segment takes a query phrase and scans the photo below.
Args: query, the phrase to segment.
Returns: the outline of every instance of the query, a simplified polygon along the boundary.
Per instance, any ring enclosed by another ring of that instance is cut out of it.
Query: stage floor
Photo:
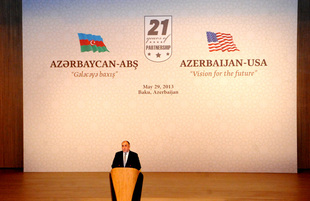
[[[310,201],[310,173],[288,174],[254,173],[159,173],[143,172],[144,176],[144,180],[141,201],[228,201],[274,200]],[[27,173],[12,171],[0,171],[0,200],[3,201],[101,201],[111,201],[110,185],[109,180],[109,173],[105,172],[81,173]]]

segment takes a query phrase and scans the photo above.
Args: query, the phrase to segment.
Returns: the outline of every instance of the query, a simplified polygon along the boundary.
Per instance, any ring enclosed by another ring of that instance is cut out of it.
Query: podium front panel
[[[114,188],[117,201],[131,201],[132,197],[134,191],[138,176],[140,172],[140,171],[134,168],[113,168],[111,171],[111,175]]]

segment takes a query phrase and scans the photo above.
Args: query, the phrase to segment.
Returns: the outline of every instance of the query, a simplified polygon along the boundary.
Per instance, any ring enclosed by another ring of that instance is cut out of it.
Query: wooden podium
[[[134,168],[113,168],[111,171],[111,177],[117,201],[132,201],[132,199],[135,188],[140,171]]]

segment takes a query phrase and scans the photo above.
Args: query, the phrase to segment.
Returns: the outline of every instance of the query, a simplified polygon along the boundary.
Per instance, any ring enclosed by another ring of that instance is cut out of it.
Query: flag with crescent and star
[[[79,39],[80,40],[81,52],[86,52],[91,51],[96,52],[96,51],[100,52],[104,52],[109,51],[103,41],[102,37],[99,35],[86,34],[82,33],[78,33]]]

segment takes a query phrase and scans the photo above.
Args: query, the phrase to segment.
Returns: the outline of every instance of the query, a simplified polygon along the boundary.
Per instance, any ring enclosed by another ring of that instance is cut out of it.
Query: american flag
[[[236,46],[233,41],[231,34],[227,34],[218,32],[217,33],[211,32],[207,32],[207,37],[209,49],[209,52],[217,51],[221,50],[223,52],[227,51],[230,52],[236,51],[240,51]]]

